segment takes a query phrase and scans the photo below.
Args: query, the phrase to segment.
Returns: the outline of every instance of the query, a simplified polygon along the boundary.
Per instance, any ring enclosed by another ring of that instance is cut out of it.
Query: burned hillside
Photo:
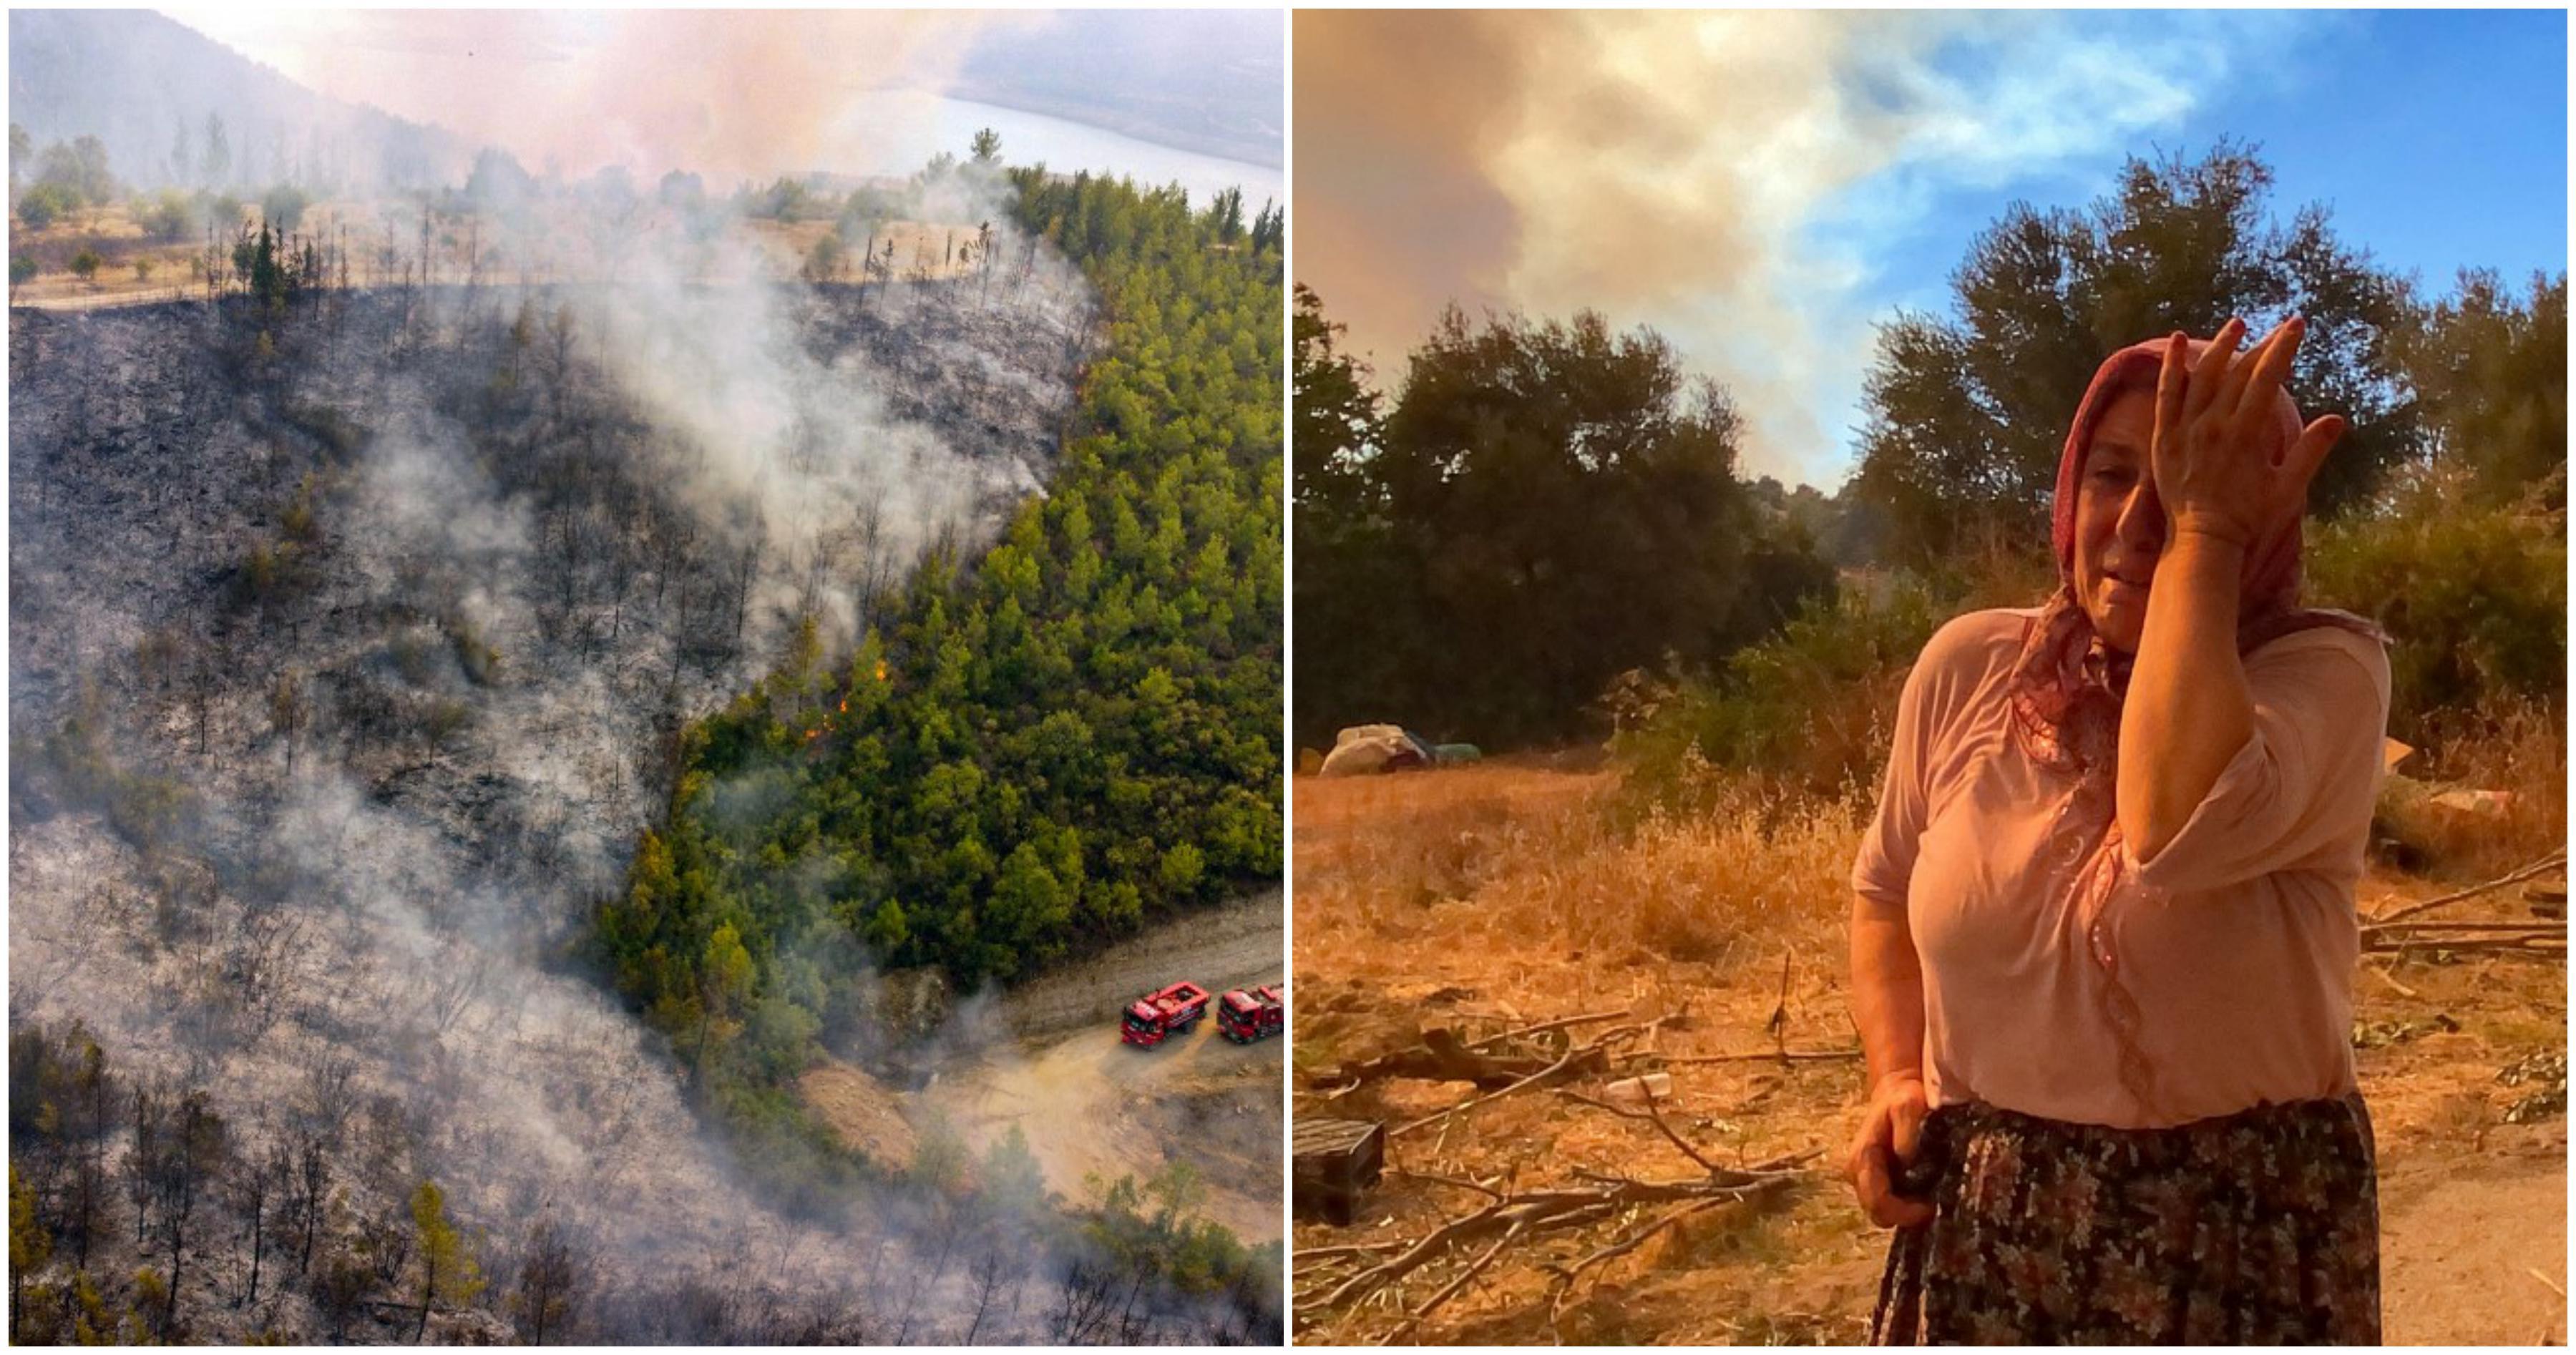
[[[677,285],[609,293],[462,287],[329,292],[275,308],[245,297],[68,316],[12,312],[11,347],[13,1107],[71,1100],[83,1067],[106,1069],[115,1105],[75,1126],[12,1123],[13,1156],[57,1243],[99,1277],[151,1269],[161,1290],[102,1279],[86,1298],[52,1287],[59,1314],[165,1339],[480,1339],[550,1293],[550,1268],[581,1271],[578,1332],[602,1339],[904,1339],[1049,1332],[1040,1285],[1060,1279],[1020,1225],[978,1224],[986,1270],[978,1303],[954,1218],[851,1195],[793,1219],[749,1194],[701,1131],[661,1048],[578,963],[580,929],[666,794],[676,732],[770,667],[809,624],[843,645],[925,549],[962,549],[1045,479],[1091,333],[1091,299],[1069,272],[1014,299],[932,287],[738,295]],[[490,1299],[417,1295],[421,1181],[478,1230]],[[131,1176],[179,1193],[139,1191],[108,1217],[103,1192]],[[960,1258],[923,1279],[902,1259],[918,1244]],[[309,1239],[291,1252],[271,1233],[291,1211]]]
[[[176,777],[210,800],[271,806],[314,773],[346,776],[372,803],[420,814],[474,860],[527,862],[542,883],[573,910],[602,890],[665,787],[653,740],[770,666],[794,616],[811,614],[846,642],[866,605],[934,541],[962,546],[1045,478],[1081,340],[1082,314],[1058,300],[1048,318],[835,289],[778,310],[799,351],[764,354],[743,334],[658,339],[644,354],[623,328],[723,314],[728,297],[683,292],[659,315],[582,294],[453,289],[335,294],[273,319],[245,300],[67,316],[20,311],[12,325],[13,737],[34,747],[60,744],[68,730],[122,772]],[[74,789],[22,773],[36,813]],[[752,402],[727,443],[726,402]]]

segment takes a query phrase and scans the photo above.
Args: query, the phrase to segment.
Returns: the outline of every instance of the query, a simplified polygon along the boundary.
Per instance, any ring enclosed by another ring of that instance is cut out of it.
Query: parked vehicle
[[[1284,1028],[1284,1002],[1277,986],[1267,986],[1249,990],[1238,989],[1225,993],[1219,1001],[1217,1019],[1220,1033],[1231,1042],[1246,1044],[1280,1034]]]
[[[1125,1043],[1148,1047],[1158,1045],[1171,1035],[1187,1031],[1206,1014],[1210,999],[1209,991],[1194,983],[1183,981],[1141,998],[1127,1009],[1122,1023],[1121,1039]]]

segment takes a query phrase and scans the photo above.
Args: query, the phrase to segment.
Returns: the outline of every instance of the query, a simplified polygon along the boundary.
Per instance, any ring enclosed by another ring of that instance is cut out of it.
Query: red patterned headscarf
[[[2078,409],[2064,444],[2052,508],[2052,540],[2060,584],[2027,636],[2013,692],[2016,722],[2026,746],[2045,761],[2083,768],[2107,763],[2116,757],[2118,715],[2132,658],[2101,643],[2074,592],[2075,520],[2079,490],[2095,430],[2115,399],[2133,390],[2154,395],[2167,340],[2154,338],[2114,352],[2098,369]],[[2293,516],[2247,550],[2240,586],[2239,651],[2244,655],[2292,631],[2335,625],[2384,639],[2375,624],[2347,613],[2298,606],[2303,540],[2300,519]],[[2304,425],[2294,401],[2284,390],[2276,398],[2266,454],[2277,459],[2294,443]],[[2209,340],[2190,340],[2190,360],[2196,363],[2209,347]],[[2154,510],[2152,481],[2144,489]]]

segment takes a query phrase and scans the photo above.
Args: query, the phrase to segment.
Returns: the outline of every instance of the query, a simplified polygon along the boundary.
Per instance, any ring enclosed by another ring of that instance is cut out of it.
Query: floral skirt
[[[1921,1151],[1898,1185],[1903,1194],[1935,1204],[1932,1222],[1897,1230],[1872,1323],[1873,1344],[2379,1344],[2381,1331],[2374,1148],[2367,1112],[2356,1095],[2273,1106],[2165,1129],[2128,1130],[2051,1121],[1974,1103],[1936,1108],[1925,1122]]]

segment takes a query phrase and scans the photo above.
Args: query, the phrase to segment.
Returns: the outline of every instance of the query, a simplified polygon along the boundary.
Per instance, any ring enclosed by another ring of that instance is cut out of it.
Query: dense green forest
[[[1277,740],[1281,661],[1280,215],[1267,209],[1247,225],[1237,195],[1194,214],[1181,191],[1013,170],[1017,221],[1077,262],[1102,297],[1107,318],[1054,479],[977,559],[935,549],[850,655],[824,655],[809,621],[768,678],[686,733],[666,826],[642,839],[623,895],[600,908],[596,944],[619,986],[674,1043],[702,1090],[751,1099],[808,1064],[817,1040],[858,1020],[874,970],[937,965],[960,987],[1013,979],[1278,871],[1280,847]]]
[[[1394,719],[1432,736],[1510,748],[1613,733],[1657,783],[1695,764],[1782,775],[1827,792],[1869,779],[1902,673],[1939,621],[1969,606],[2034,604],[2051,586],[2046,511],[2066,423],[2101,357],[2137,337],[2246,317],[2258,333],[2292,312],[2310,324],[2291,383],[2302,405],[2353,421],[2313,492],[2307,598],[2374,614],[2398,640],[2395,734],[2420,741],[2494,725],[2527,702],[2564,710],[2566,278],[2463,273],[2446,295],[2382,270],[2315,205],[2275,218],[2269,168],[2247,148],[2221,143],[2202,157],[2127,162],[2113,194],[2076,208],[2011,207],[1978,235],[1952,276],[1952,306],[1880,326],[1853,476],[1831,494],[1745,478],[1734,464],[1730,397],[1684,379],[1677,356],[1650,330],[1620,335],[1588,313],[1569,325],[1504,315],[1475,330],[1454,314],[1421,344],[1389,392],[1340,348],[1323,299],[1299,290],[1294,351],[1298,646],[1294,722],[1299,742],[1327,748],[1337,727]]]

